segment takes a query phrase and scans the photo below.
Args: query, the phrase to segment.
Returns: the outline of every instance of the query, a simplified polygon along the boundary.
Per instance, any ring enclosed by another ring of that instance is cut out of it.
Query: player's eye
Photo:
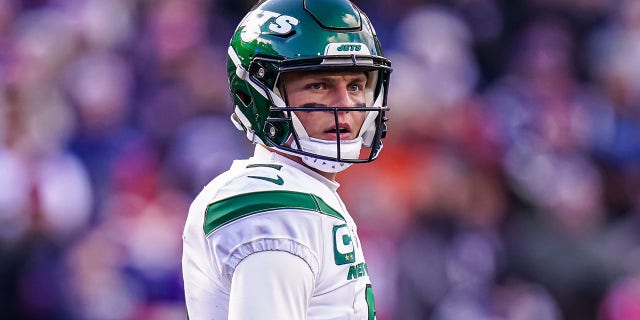
[[[320,90],[325,88],[326,87],[324,83],[312,83],[307,85],[308,88],[314,90]]]
[[[361,85],[359,84],[351,84],[350,86],[349,84],[348,90],[354,92],[358,91],[363,89]]]

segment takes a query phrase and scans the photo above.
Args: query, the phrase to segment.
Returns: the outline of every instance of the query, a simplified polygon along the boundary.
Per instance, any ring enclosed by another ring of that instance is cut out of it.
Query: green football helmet
[[[381,140],[386,134],[387,93],[392,63],[382,55],[381,47],[371,22],[365,14],[348,0],[264,0],[258,2],[239,24],[231,40],[228,50],[228,76],[231,95],[235,108],[231,118],[238,129],[245,132],[249,140],[300,157],[307,165],[325,172],[339,172],[354,163],[363,163],[375,160],[383,146]],[[284,73],[294,71],[364,72],[367,76],[365,91],[366,102],[364,106],[345,106],[289,107],[285,86],[280,84]],[[319,140],[309,136],[293,111],[304,112],[333,112],[338,127],[338,112],[366,112],[366,117],[356,139],[340,141],[338,134],[336,141]]]

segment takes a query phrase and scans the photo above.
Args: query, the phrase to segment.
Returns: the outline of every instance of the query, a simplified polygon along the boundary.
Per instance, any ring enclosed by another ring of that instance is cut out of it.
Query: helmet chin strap
[[[337,141],[331,141],[318,139],[310,137],[307,139],[300,139],[300,146],[303,151],[329,157],[337,158]],[[313,157],[303,155],[299,155],[304,164],[323,172],[332,173],[340,172],[348,168],[352,164],[350,163],[340,162],[320,159]],[[344,140],[340,141],[340,158],[353,159],[358,158],[362,144],[362,137],[351,140]],[[292,144],[293,149],[297,147],[295,140]]]

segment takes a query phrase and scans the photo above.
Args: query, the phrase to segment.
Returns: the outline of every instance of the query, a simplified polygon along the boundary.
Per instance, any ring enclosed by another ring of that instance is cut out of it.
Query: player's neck
[[[281,152],[273,148],[270,148],[265,146],[267,149],[294,161],[301,164],[317,173],[329,180],[335,182],[337,173],[333,173],[325,172],[309,166],[305,164],[299,156],[297,156]]]

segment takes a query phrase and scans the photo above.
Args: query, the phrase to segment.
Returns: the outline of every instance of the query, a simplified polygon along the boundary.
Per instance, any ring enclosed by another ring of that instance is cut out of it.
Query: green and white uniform
[[[258,145],[252,158],[235,161],[229,170],[208,184],[191,205],[183,236],[183,270],[187,309],[191,319],[375,319],[375,311],[370,281],[355,224],[336,191],[339,185],[304,166]],[[243,295],[233,294],[243,290]]]

